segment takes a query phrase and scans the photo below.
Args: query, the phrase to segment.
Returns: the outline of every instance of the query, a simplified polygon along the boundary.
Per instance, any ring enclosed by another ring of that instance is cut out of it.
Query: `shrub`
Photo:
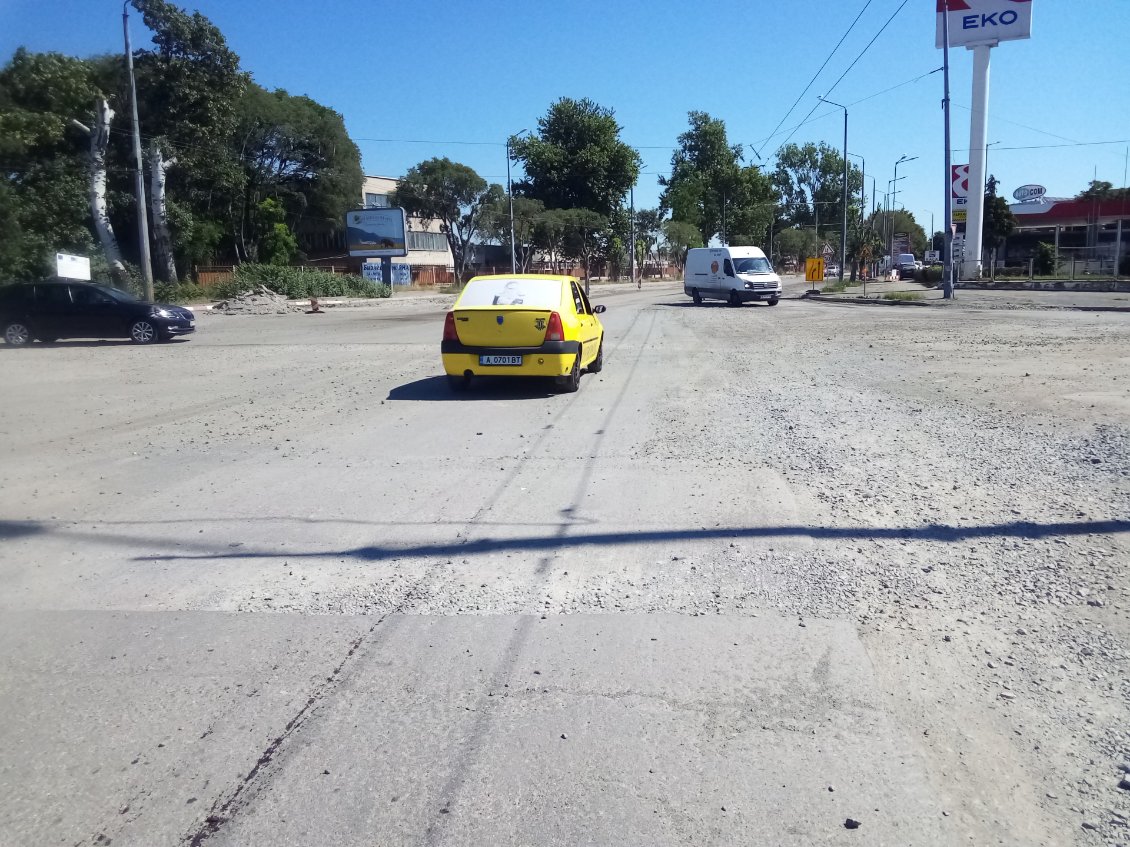
[[[1034,273],[1043,276],[1050,275],[1055,272],[1055,251],[1053,245],[1045,242],[1038,242],[1034,258]]]
[[[883,299],[897,301],[916,301],[922,299],[922,294],[918,292],[900,291],[896,291],[883,294]]]
[[[212,288],[213,295],[220,298],[230,298],[257,288],[261,285],[290,299],[307,299],[313,297],[390,297],[392,293],[391,287],[354,274],[336,274],[316,268],[303,268],[246,263],[236,267],[232,279]]]
[[[160,303],[186,304],[197,303],[210,300],[212,296],[212,290],[190,283],[155,283],[154,288],[154,301]]]

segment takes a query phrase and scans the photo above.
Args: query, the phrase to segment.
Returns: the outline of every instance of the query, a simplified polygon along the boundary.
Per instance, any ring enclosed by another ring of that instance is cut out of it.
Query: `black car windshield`
[[[737,273],[757,274],[764,273],[771,273],[771,268],[768,259],[761,257],[753,257],[734,260],[735,269]]]

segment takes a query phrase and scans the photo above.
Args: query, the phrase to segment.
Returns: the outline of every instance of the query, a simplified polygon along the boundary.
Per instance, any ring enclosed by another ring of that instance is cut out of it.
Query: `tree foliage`
[[[463,282],[472,251],[471,243],[484,227],[484,212],[495,207],[503,195],[502,186],[495,184],[490,185],[471,168],[443,157],[429,159],[411,168],[398,183],[392,199],[393,204],[404,208],[408,214],[440,222],[441,231],[445,234],[454,259],[457,278]]]
[[[743,146],[728,143],[724,122],[700,111],[690,111],[687,116],[691,127],[678,137],[678,147],[672,156],[671,176],[659,179],[662,186],[661,209],[670,209],[672,219],[689,223],[696,227],[704,245],[717,235],[726,243],[743,245],[764,243],[773,217],[775,193],[769,180],[758,166],[742,166]]]
[[[271,198],[281,204],[289,240],[301,224],[339,227],[343,212],[359,200],[362,179],[359,152],[347,136],[341,116],[308,98],[264,90],[252,84],[220,30],[201,13],[188,13],[167,0],[131,0],[153,39],[134,50],[141,135],[147,148],[158,147],[176,165],[167,172],[167,215],[177,264],[183,269],[224,256],[237,261],[255,256],[264,231],[278,242],[283,232],[258,219],[263,200]],[[133,196],[133,162],[125,69],[121,55],[76,58],[19,49],[0,72],[0,229],[6,237],[0,248],[0,275],[10,278],[36,278],[52,274],[56,250],[90,255],[97,247],[91,233],[89,139],[73,122],[92,128],[96,99],[106,99],[117,115],[111,125],[106,160],[108,213],[126,257],[138,256],[137,219]]]
[[[781,217],[791,226],[827,226],[839,231],[843,218],[843,176],[844,162],[842,154],[827,144],[808,143],[802,146],[788,144],[779,151],[772,181],[780,196],[782,204]],[[859,210],[857,203],[862,182],[862,174],[853,164],[848,171],[848,223],[858,218]]]
[[[624,197],[638,179],[641,163],[639,153],[619,139],[621,128],[610,109],[603,108],[589,99],[561,98],[552,105],[546,115],[538,120],[538,134],[510,140],[511,160],[523,163],[526,178],[514,184],[518,193],[541,201],[547,209],[587,209],[606,216],[621,205]]]

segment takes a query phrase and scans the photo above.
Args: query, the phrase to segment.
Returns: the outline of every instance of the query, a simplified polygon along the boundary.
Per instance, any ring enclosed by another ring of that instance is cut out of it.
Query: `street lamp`
[[[898,168],[900,164],[915,160],[919,157],[909,157],[904,154],[894,165],[894,172],[895,176],[891,183],[897,182],[900,178],[898,176]],[[893,266],[894,260],[894,246],[893,242],[894,234],[893,222],[892,222],[889,245],[889,254]],[[892,212],[894,203],[892,199]],[[895,194],[899,193],[896,190]]]
[[[511,177],[511,154],[510,152],[511,142],[519,137],[528,131],[528,129],[524,129],[516,134],[507,138],[506,143],[507,175],[507,189],[509,205],[511,251],[511,273],[516,275],[516,257],[514,211]]]
[[[848,169],[848,110],[846,106],[827,99],[823,97],[817,97],[820,101],[843,109],[844,113],[843,175],[842,200],[841,260],[839,270],[839,280],[842,284],[844,277],[844,268],[846,264],[847,224]]]

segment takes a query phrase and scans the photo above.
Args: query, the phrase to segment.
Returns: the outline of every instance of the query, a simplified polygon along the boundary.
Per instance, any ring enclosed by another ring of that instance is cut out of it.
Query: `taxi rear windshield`
[[[459,307],[494,306],[524,306],[537,309],[555,310],[559,308],[561,303],[561,284],[558,280],[500,278],[472,280],[466,287],[459,301]]]

